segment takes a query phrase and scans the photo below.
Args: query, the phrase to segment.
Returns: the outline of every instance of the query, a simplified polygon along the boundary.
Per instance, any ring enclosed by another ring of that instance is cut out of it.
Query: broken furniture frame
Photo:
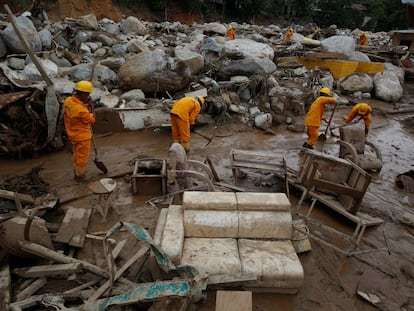
[[[114,204],[113,204],[111,196],[117,185],[116,181],[110,178],[104,178],[97,181],[89,183],[88,187],[94,194],[98,195],[98,200],[93,206],[99,213],[102,217],[102,222],[106,222],[107,215],[110,207],[114,208]]]
[[[384,222],[381,218],[371,216],[365,213],[359,211],[365,193],[371,180],[371,176],[351,161],[332,157],[315,151],[309,151],[305,156],[304,162],[299,173],[299,179],[303,188],[303,192],[295,208],[295,213],[298,214],[304,200],[307,196],[311,197],[312,202],[307,212],[301,216],[317,226],[337,235],[346,240],[348,243],[345,250],[341,249],[329,242],[315,236],[311,234],[312,237],[329,246],[347,255],[351,255],[357,253],[356,249],[361,241],[366,228],[370,226],[378,225]],[[338,231],[311,218],[311,214],[317,201],[321,203],[355,223],[356,227],[350,237]],[[334,163],[339,169],[333,172],[336,178],[341,177],[337,180],[332,180],[329,175],[330,171],[324,177],[320,167],[321,161],[328,161]]]
[[[242,168],[246,169],[250,169],[268,171],[275,173],[279,173],[279,176],[283,175],[284,177],[286,192],[288,199],[289,197],[289,191],[288,182],[287,167],[284,155],[282,154],[268,153],[261,151],[253,151],[232,149],[230,153],[230,163],[232,171],[235,185],[237,181],[237,171]]]

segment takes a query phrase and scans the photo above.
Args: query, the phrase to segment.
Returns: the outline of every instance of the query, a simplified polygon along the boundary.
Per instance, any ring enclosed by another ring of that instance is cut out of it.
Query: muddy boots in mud
[[[190,150],[190,142],[183,142],[182,145],[186,152],[188,154]]]
[[[85,167],[74,166],[74,179],[77,181],[84,181],[86,179],[85,176]]]
[[[306,142],[301,146],[308,149],[314,149],[314,147]]]

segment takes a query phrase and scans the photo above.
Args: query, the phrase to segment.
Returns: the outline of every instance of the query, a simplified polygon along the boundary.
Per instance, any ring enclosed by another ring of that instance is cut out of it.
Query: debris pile
[[[60,107],[56,116],[47,118],[45,106],[47,89],[42,75],[30,59],[6,16],[2,16],[2,36],[0,40],[2,79],[0,103],[0,153],[11,156],[21,156],[61,149],[67,140],[63,129],[61,108],[64,98],[72,93],[75,81],[91,79],[95,90],[92,95],[98,109],[98,132],[100,120],[99,114],[116,113],[122,128],[130,130],[159,126],[167,119],[172,100],[195,91],[208,95],[206,107],[203,112],[211,117],[199,122],[209,123],[227,120],[243,122],[267,131],[271,125],[283,125],[294,131],[304,131],[303,116],[315,93],[321,87],[335,88],[339,104],[349,104],[348,95],[358,99],[375,97],[383,101],[404,102],[402,87],[405,71],[399,65],[400,57],[408,58],[406,49],[390,46],[390,33],[369,33],[370,44],[362,47],[355,44],[359,30],[339,29],[333,26],[325,30],[315,29],[306,37],[297,30],[289,44],[284,41],[285,29],[275,25],[262,26],[232,23],[237,35],[233,41],[226,38],[226,26],[218,22],[187,25],[176,22],[143,22],[132,15],[118,22],[105,18],[99,20],[92,14],[51,23],[45,11],[39,16],[27,12],[16,18],[17,24],[28,40],[53,84]],[[373,70],[362,66],[359,72],[350,71],[346,76],[336,77],[334,69],[326,65],[326,60],[343,60],[349,63],[339,69],[349,70],[350,65],[381,62],[380,69]],[[56,126],[53,132],[49,127],[54,121]],[[305,35],[310,30],[302,29]],[[316,64],[310,66],[309,59]]]

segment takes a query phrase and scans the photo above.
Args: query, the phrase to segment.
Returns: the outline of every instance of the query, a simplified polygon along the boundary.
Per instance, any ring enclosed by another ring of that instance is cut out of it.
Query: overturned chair
[[[296,293],[303,283],[304,273],[302,265],[291,242],[292,225],[291,206],[289,201],[284,193],[249,193],[185,191],[182,205],[171,205],[167,208],[161,210],[154,239],[169,256],[176,265],[191,265],[203,273],[209,274],[209,284],[234,285],[234,279],[242,280],[243,287],[252,290],[270,292]]]
[[[365,132],[363,127],[356,125],[345,127],[340,128],[340,140],[337,142],[340,144],[339,157],[342,158],[349,159],[360,167],[365,170],[372,170],[377,172],[381,171],[383,165],[382,156],[380,150],[372,143],[366,140]]]

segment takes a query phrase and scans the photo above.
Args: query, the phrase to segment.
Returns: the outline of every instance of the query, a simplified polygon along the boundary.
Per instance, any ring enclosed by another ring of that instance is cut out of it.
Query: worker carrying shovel
[[[336,99],[331,96],[331,92],[329,88],[323,87],[320,91],[320,95],[311,105],[309,110],[306,115],[305,120],[305,125],[307,129],[307,133],[308,137],[307,141],[302,146],[309,149],[314,149],[314,145],[315,145],[318,139],[319,129],[321,120],[326,120],[323,115],[327,104],[336,106]],[[333,115],[334,110],[329,118],[328,127]]]
[[[181,143],[187,153],[189,152],[190,148],[190,142],[191,136],[190,132],[194,132],[195,121],[205,101],[204,97],[200,96],[194,97],[184,97],[180,99],[174,103],[170,112],[172,129],[172,134],[174,143]]]
[[[92,135],[91,124],[95,123],[95,111],[94,104],[89,94],[93,91],[92,83],[88,81],[83,80],[78,82],[75,86],[73,95],[66,98],[64,102],[64,123],[67,134],[73,146],[73,156],[72,158],[74,166],[74,178],[79,181],[85,179],[85,168],[89,160]]]
[[[369,127],[371,124],[371,115],[372,109],[368,104],[364,103],[359,103],[355,105],[354,105],[352,109],[348,115],[344,117],[344,120],[348,123],[349,123],[357,117],[361,117],[359,118],[364,120],[365,128],[365,134],[367,135],[369,131]]]

